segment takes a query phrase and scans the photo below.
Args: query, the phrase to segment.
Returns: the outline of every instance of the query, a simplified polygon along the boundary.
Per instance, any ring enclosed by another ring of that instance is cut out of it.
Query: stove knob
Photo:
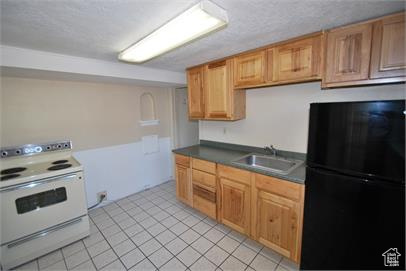
[[[36,147],[35,148],[35,152],[40,153],[38,152],[42,152],[42,147],[38,146]]]
[[[20,154],[21,152],[21,150],[16,150],[15,152],[16,154]]]
[[[57,147],[59,149],[62,147],[61,144],[58,144]]]
[[[8,152],[7,151],[3,151],[1,154],[2,157],[6,157],[8,154]]]

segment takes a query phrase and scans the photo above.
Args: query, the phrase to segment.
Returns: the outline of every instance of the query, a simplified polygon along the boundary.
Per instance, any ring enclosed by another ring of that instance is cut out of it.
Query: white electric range
[[[83,172],[83,168],[80,164],[72,155],[72,145],[70,141],[61,141],[44,144],[30,144],[16,147],[4,148],[0,150],[0,211],[1,226],[0,242],[1,246],[0,261],[2,267],[6,270],[15,267],[89,235],[89,226]]]

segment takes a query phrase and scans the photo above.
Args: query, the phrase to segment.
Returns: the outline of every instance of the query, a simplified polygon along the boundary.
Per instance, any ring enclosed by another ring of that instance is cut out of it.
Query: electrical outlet
[[[107,191],[102,191],[97,193],[97,198],[98,202],[100,202],[107,199]]]

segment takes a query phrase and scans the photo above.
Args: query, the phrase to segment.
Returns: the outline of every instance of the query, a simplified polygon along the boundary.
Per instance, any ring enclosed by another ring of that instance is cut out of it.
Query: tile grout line
[[[196,233],[200,236],[196,240],[189,244],[182,250],[175,255],[171,252],[168,250],[172,255],[183,263],[177,256],[178,255],[182,253],[182,251],[183,251],[189,247],[194,250],[194,249],[191,245],[197,241],[200,237],[204,237],[204,235],[200,235],[199,233]],[[200,220],[192,226],[186,225],[189,228],[178,235],[175,232],[175,236],[179,238],[184,241],[184,240],[179,236],[190,229],[196,232],[192,227],[206,219],[207,215],[203,220],[199,217],[193,216]],[[127,198],[133,195],[131,195],[122,199],[127,199],[131,202],[138,206],[138,207],[150,215],[149,216],[150,218],[154,215],[146,211],[150,209],[154,207],[153,206],[144,209],[141,205],[136,203],[130,199]],[[238,246],[230,253],[227,252],[229,251],[224,251],[229,255],[225,258],[221,264],[217,266],[217,265],[213,263],[216,267],[220,267],[232,254],[238,247]],[[187,207],[186,205],[183,210],[179,210],[170,216],[178,220],[180,220],[178,218],[174,216],[175,214],[181,212],[179,211],[183,211],[192,215],[194,215],[188,212]],[[224,237],[229,235],[232,232],[230,231],[227,233],[221,232],[225,235],[215,243],[212,247],[217,245]],[[207,250],[205,253],[200,255],[190,266],[191,266],[207,253]],[[165,209],[163,209],[158,206],[154,203],[152,202],[153,205],[157,206],[160,210],[164,211],[168,208],[177,204],[172,204]],[[158,223],[173,233],[170,229],[160,223],[160,221],[156,221],[158,222],[150,226],[151,227],[157,224]],[[119,207],[128,215],[129,215],[120,205],[116,203],[117,201],[113,202]],[[156,236],[152,236],[157,242],[165,248],[165,244],[164,246],[160,241],[154,237]],[[204,233],[206,233],[212,229],[217,225],[219,225],[217,222],[216,224],[210,227],[211,228]],[[143,229],[149,233],[147,229],[143,225],[139,224]],[[139,195],[143,198],[147,200],[147,202],[151,202],[151,200],[149,200],[142,195]],[[112,218],[114,222],[116,222],[112,216],[107,212],[106,212],[110,218]],[[236,241],[238,241],[240,246],[243,242],[240,242],[229,236],[229,238],[230,238]],[[145,191],[140,191],[140,193],[147,191],[148,190],[143,190]],[[147,219],[147,218],[144,219],[140,221],[141,222]],[[157,251],[156,249],[151,255]],[[210,239],[209,242],[213,243]],[[210,260],[205,257],[205,258],[211,262]],[[143,243],[143,244],[149,241],[149,240]],[[121,228],[120,224],[118,226]],[[253,258],[255,259],[257,255]],[[166,264],[165,262],[162,266]],[[181,220],[180,222],[183,224]],[[125,234],[128,236],[126,232]],[[171,257],[171,259],[169,261],[173,259]],[[116,209],[115,207],[113,210]],[[136,247],[138,247],[137,244]],[[144,253],[143,254],[146,256]],[[249,266],[248,264],[247,267]]]
[[[187,224],[188,229],[178,235],[178,234],[173,232],[168,228],[160,223],[160,221],[153,225],[155,225],[158,223],[174,234],[175,234],[176,238],[180,238],[183,242],[184,240],[179,236],[181,235],[185,232],[189,230],[196,232],[199,236],[199,238],[198,238],[190,244],[189,244],[182,250],[177,253],[177,255],[174,254],[166,248],[164,244],[162,244],[154,235],[153,237],[159,244],[173,255],[173,257],[163,264],[162,263],[161,267],[163,266],[174,258],[178,259],[184,266],[184,263],[176,256],[178,255],[183,251],[190,247],[194,250],[195,250],[191,245],[195,242],[201,237],[203,237],[203,235],[201,235],[194,230],[193,230],[193,226],[203,221],[207,216],[204,218],[197,217],[190,213],[185,210],[185,212],[189,214],[188,216],[192,215],[193,217],[197,218],[199,222],[195,223],[192,227]],[[185,224],[176,217],[173,215],[183,210],[181,209],[173,214],[169,214],[170,216],[168,217],[172,217],[174,218],[181,223]],[[191,264],[190,266],[191,266],[203,256],[205,255],[201,254],[196,261]],[[169,206],[165,209],[163,209],[158,206],[157,207],[164,211],[168,208],[176,204],[171,204],[173,205]],[[144,209],[145,211],[152,208]],[[209,230],[215,226],[211,226]],[[190,268],[185,265],[187,269]],[[148,232],[146,228],[144,229]],[[158,250],[161,249],[160,247]],[[142,208],[141,205],[140,208]],[[141,227],[143,227],[142,224]],[[178,223],[174,224],[175,225]],[[158,235],[161,233],[157,234]],[[175,239],[171,240],[172,241]]]
[[[174,190],[169,187],[159,187],[162,185],[168,186],[168,184],[174,186],[173,179],[152,188],[146,189],[117,200],[105,206],[99,207],[104,211],[99,214],[91,217],[93,223],[120,261],[123,265],[121,258],[137,248],[143,255],[155,268],[160,269],[148,258],[163,247],[173,256],[160,266],[162,267],[175,258],[185,265],[178,257],[181,253],[189,247],[194,250],[192,245],[202,237],[206,239],[211,243],[211,247],[203,253],[197,250],[199,257],[187,267],[187,271],[198,261],[203,257],[219,269],[224,262],[232,256],[245,265],[247,265],[245,269],[252,268],[251,264],[260,254],[277,265],[275,267],[276,270],[283,258],[277,263],[271,259],[261,254],[263,247],[259,250],[248,264],[246,264],[232,254],[242,245],[246,248],[255,251],[244,244],[246,237],[241,241],[231,235],[232,229],[226,233],[216,228],[217,225],[223,225],[214,220],[214,224],[206,222],[208,217],[182,203],[177,201],[172,195]],[[108,237],[113,236],[122,232],[128,239],[114,245],[114,248],[129,239],[136,247],[119,257],[105,235],[93,219],[101,215],[104,215],[113,221],[113,224],[103,228],[103,230],[115,226],[122,230]],[[169,250],[165,246],[177,238],[185,242],[180,236],[190,230],[196,233],[198,237],[175,255]],[[139,245],[135,244],[132,238],[141,232],[139,232],[132,237],[124,230],[137,225],[152,237],[152,238]],[[214,263],[206,257],[207,252],[214,247],[216,246],[223,250],[229,255],[218,265]],[[156,250],[147,256],[141,251],[140,246],[153,239],[158,242],[161,247]],[[229,253],[217,244],[227,236],[239,244]],[[220,231],[223,235],[217,242],[213,242],[204,235],[212,229]],[[176,236],[165,244],[156,237],[167,230]],[[198,233],[193,227],[202,222],[206,224],[210,227],[202,234]],[[179,234],[173,232],[170,228],[179,223],[183,224],[188,228]],[[147,230],[158,224],[165,229],[154,235]],[[177,222],[169,227],[162,224],[161,222],[169,218],[175,219]],[[119,222],[131,218],[135,223],[124,228]],[[182,222],[190,216],[198,220],[196,223],[189,225]],[[156,222],[146,227],[140,223],[147,219],[152,219]],[[138,221],[134,217],[144,212],[147,216]],[[129,217],[117,221],[115,217],[121,214],[125,214]],[[163,211],[167,217],[163,218],[157,218],[154,216],[158,214]],[[128,212],[137,207],[140,211],[133,215]],[[172,213],[166,210],[175,206],[178,210]],[[152,213],[147,211],[155,207],[159,210]],[[112,214],[118,207],[122,212],[112,215]],[[105,208],[111,204],[114,208],[107,211]],[[145,259],[143,259],[127,269],[133,268]],[[180,216],[174,216],[182,211],[185,213]],[[162,203],[167,203],[164,208],[159,205]],[[129,198],[138,194],[134,200]],[[142,206],[146,203],[149,207]],[[133,206],[127,209],[127,205]],[[101,240],[92,246],[99,244]],[[148,196],[154,197],[150,200]],[[144,193],[149,190],[148,194]],[[85,244],[85,249],[88,250]],[[93,258],[90,257],[93,263]],[[100,253],[94,256],[102,254]],[[109,264],[102,267],[103,268]]]
[[[151,264],[159,270],[159,269],[149,258],[139,247],[147,242],[152,239],[156,239],[155,236],[151,235],[147,229],[142,225],[139,223],[141,222],[147,219],[147,218],[144,219],[139,222],[137,220],[136,223],[145,231],[152,236],[152,238],[146,241],[139,246],[134,243],[129,235],[123,230],[119,224],[118,226],[122,230],[127,237],[133,242],[136,247],[144,256]],[[133,203],[145,212],[147,212],[147,210],[152,208],[152,207],[145,209],[136,203],[135,203],[129,199],[128,198],[129,196],[126,197],[122,199],[127,199]],[[119,209],[120,207],[125,213],[131,217],[131,215],[127,213],[127,211],[122,208],[119,204],[117,204]],[[166,228],[166,227],[157,221],[158,222],[150,226],[151,227],[159,223],[161,225]],[[123,256],[124,256],[134,250],[134,249],[122,255]],[[130,267],[128,268],[131,268],[135,266],[141,262],[141,261]],[[148,190],[144,190],[134,194],[133,195],[146,191]],[[161,208],[153,203],[151,203],[160,209],[161,211],[162,209]],[[156,250],[150,255],[150,256],[160,249],[160,248]],[[111,218],[115,221],[113,217],[112,217],[106,212],[110,217]],[[153,216],[149,213],[148,213],[151,218]],[[158,239],[156,241],[160,243]],[[141,195],[141,197],[146,198]],[[134,235],[134,236],[138,234],[138,233]],[[162,265],[166,264],[166,262]],[[129,209],[130,210],[134,208]],[[125,268],[127,268],[126,265]]]
[[[209,262],[213,263],[216,267],[220,268],[221,264],[223,264],[232,254],[235,250],[236,248],[234,249],[232,253],[229,253],[220,247],[219,248],[223,250],[228,254],[229,254],[223,261],[220,265],[217,265],[205,257]],[[192,244],[197,241],[197,239],[187,246],[182,250],[175,255],[173,256],[175,257],[183,263],[177,256],[178,255],[183,251],[189,247],[190,247],[195,250],[193,247],[191,247]],[[221,232],[225,235],[224,236],[216,242],[214,244],[212,247],[216,246],[226,235],[227,237],[230,232],[231,234],[231,230],[227,233],[220,231]],[[205,256],[205,255],[208,251],[204,252],[206,253],[200,255],[197,260],[193,262],[190,266],[192,266],[201,258]],[[209,230],[205,232],[205,234],[216,226],[221,224],[219,224],[216,220],[216,224],[212,226],[211,226]],[[178,235],[175,232],[175,235],[184,241],[184,240],[179,236],[188,230],[185,230],[185,231]],[[199,222],[198,223],[204,220],[207,216],[203,219],[198,218],[199,220]],[[242,242],[240,242],[231,237],[230,238],[242,244]],[[198,239],[201,237],[207,238],[203,236],[205,235],[201,235],[198,233],[200,237]],[[191,230],[196,231],[187,225]],[[212,243],[213,243],[210,239],[209,241]],[[180,212],[181,210],[177,211]],[[178,219],[175,217],[174,217],[174,218]],[[189,214],[192,215],[194,214]]]
[[[59,250],[63,258],[55,263],[57,263],[63,260],[67,270],[75,269],[74,268],[90,260],[95,268],[97,269],[92,257],[91,256],[86,245],[84,244],[83,239],[71,243],[63,247],[50,252],[51,253]],[[94,220],[94,218],[104,214],[108,215],[113,221],[115,225],[116,225],[128,236],[124,231],[122,227],[116,223],[118,222],[114,220],[114,218],[103,208],[106,206],[101,206],[100,209],[104,211],[98,215],[92,216],[89,213],[89,218],[92,222],[93,225],[97,228],[98,232],[102,235],[104,239],[97,242],[90,247],[92,247],[102,242],[102,241],[106,241],[109,246],[113,251],[121,262],[121,260],[115,252],[113,248],[107,240],[105,235]],[[90,259],[76,265],[69,269],[67,264],[66,259],[77,254],[83,250],[86,250],[87,255],[88,255]],[[75,243],[80,242],[83,244],[84,248],[66,257],[62,250],[63,248]],[[39,265],[39,259],[45,255],[39,257],[32,260],[35,261],[37,270],[42,270]],[[169,180],[157,185],[152,188],[151,189],[173,182],[173,180]],[[125,199],[130,196],[127,196],[112,202],[107,205],[114,204],[121,206],[115,202]],[[143,190],[138,192],[131,195],[131,196],[148,190]],[[170,193],[164,189],[159,190],[165,190],[166,194],[170,195]],[[106,251],[104,251],[94,256],[95,257],[101,254]],[[167,199],[160,197],[162,200],[169,201]],[[138,204],[134,203],[130,200],[128,200],[137,206],[139,206]],[[153,202],[151,203],[163,210]],[[171,202],[171,204],[168,208],[175,204]],[[112,225],[105,227],[106,229],[114,225]],[[131,218],[133,217],[127,213]],[[51,263],[47,268],[52,265]],[[149,216],[153,216],[150,213]],[[116,245],[123,243],[121,242]],[[134,244],[137,248],[139,247]],[[121,209],[125,211],[122,207]],[[21,266],[25,264],[24,262]],[[146,198],[142,196],[142,194],[141,197]],[[143,210],[145,209],[140,208]],[[101,267],[104,268],[105,266]]]
[[[101,231],[94,221],[92,220],[95,225],[99,230],[99,231],[102,235],[108,244],[110,248],[117,257],[118,259],[125,268],[127,270],[128,270],[126,266],[124,264],[121,259],[107,240],[107,238],[103,232],[101,232]],[[97,264],[94,264],[96,269],[96,270],[100,270],[105,267],[114,262],[114,261],[111,262],[103,266],[99,269],[96,265]],[[93,258],[89,255],[91,258],[93,262]],[[109,217],[110,215],[106,212]],[[98,254],[100,255],[103,253]],[[104,250],[103,254],[105,252]],[[103,208],[102,206],[101,208]],[[108,228],[107,226],[106,228]]]
[[[90,254],[87,247],[86,246],[83,241],[84,240],[81,240],[82,244],[83,242],[84,248],[87,252],[90,258],[90,260],[92,263],[95,269],[96,271],[97,269],[97,268],[93,260],[93,259]]]
[[[178,255],[192,244],[193,242],[189,245],[189,244],[182,250],[177,253],[177,255],[173,254],[170,250],[167,249],[165,245],[160,242],[155,236],[152,236],[160,245],[168,251],[170,252],[173,257],[166,262],[161,265],[161,267],[163,266],[174,258],[175,258],[178,260],[188,269],[188,267],[176,256]],[[165,230],[168,230],[176,236],[174,239],[167,243],[167,244],[174,240],[176,238],[180,238],[183,242],[184,240],[179,236],[182,234],[187,231],[187,230],[186,230],[178,235],[178,234],[171,231],[170,229],[163,225],[158,221],[155,225],[158,223],[164,227],[165,227]],[[172,217],[178,221],[180,221],[177,223],[173,225],[175,225],[179,223],[185,224],[173,215],[169,214],[169,217]],[[186,225],[188,228],[188,231],[190,229],[194,231],[192,228],[187,225]],[[199,221],[198,223],[202,221],[204,219],[202,219],[195,217],[200,220]],[[163,209],[158,206],[162,211],[165,211],[167,209]],[[178,210],[180,211],[173,213],[175,214],[183,210]],[[151,255],[157,251],[156,249]],[[149,231],[145,228],[146,231],[148,232]],[[168,206],[167,208],[171,207],[172,206]],[[190,214],[188,215],[192,215],[194,214]],[[140,226],[144,228],[142,225]],[[156,235],[156,236],[160,234],[160,233]],[[158,250],[161,249],[160,247]]]

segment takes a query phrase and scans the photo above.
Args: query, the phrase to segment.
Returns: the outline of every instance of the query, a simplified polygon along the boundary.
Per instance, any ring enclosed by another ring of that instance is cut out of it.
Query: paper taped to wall
[[[149,136],[144,136],[142,137],[143,151],[144,155],[147,154],[149,154],[159,152],[159,146],[158,135],[147,135]]]

